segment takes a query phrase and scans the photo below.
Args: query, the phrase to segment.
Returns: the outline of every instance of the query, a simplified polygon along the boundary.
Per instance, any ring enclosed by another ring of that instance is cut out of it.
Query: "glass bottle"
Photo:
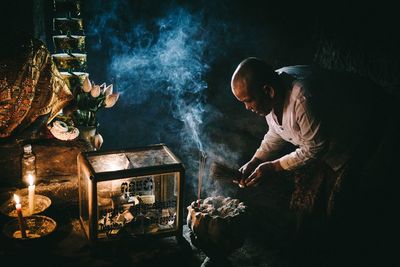
[[[21,160],[21,170],[22,182],[26,184],[30,183],[28,179],[29,175],[32,175],[34,179],[35,177],[36,179],[36,155],[33,153],[31,144],[28,144],[23,147],[23,154]]]

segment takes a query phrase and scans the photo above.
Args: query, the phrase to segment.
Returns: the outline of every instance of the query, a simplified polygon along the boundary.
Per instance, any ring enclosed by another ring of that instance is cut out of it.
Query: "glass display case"
[[[124,150],[82,152],[78,156],[79,210],[81,223],[87,236],[90,241],[110,240],[124,236],[139,237],[148,235],[157,236],[182,236],[182,219],[183,213],[182,204],[184,177],[184,167],[182,163],[165,144],[160,144]]]

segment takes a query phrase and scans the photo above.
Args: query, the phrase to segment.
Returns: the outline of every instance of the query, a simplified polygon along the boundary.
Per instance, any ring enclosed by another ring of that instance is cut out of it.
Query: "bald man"
[[[302,209],[311,210],[323,182],[329,185],[327,209],[329,214],[334,202],[335,192],[340,191],[341,179],[344,169],[355,150],[362,140],[360,137],[365,127],[370,109],[374,85],[367,80],[344,73],[329,72],[303,65],[286,67],[276,70],[259,58],[251,57],[244,60],[239,64],[233,74],[231,81],[232,94],[244,105],[246,109],[266,118],[268,129],[259,147],[250,160],[238,170],[244,175],[240,182],[241,186],[254,186],[270,176],[276,175],[284,171],[292,171],[295,176],[295,190],[292,196],[291,206]],[[287,143],[294,145],[294,150],[282,156],[278,156]],[[363,88],[361,93],[355,89]]]

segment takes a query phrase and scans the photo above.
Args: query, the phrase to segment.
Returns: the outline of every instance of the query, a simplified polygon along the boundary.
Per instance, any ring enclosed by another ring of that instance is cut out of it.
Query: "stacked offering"
[[[84,79],[89,75],[86,73],[87,61],[85,42],[85,38],[83,26],[83,21],[80,17],[81,11],[80,1],[74,0],[54,0],[54,10],[57,17],[53,18],[53,30],[55,35],[53,35],[53,43],[55,53],[51,56],[63,78],[66,82],[74,96],[76,96],[77,91],[83,84]]]

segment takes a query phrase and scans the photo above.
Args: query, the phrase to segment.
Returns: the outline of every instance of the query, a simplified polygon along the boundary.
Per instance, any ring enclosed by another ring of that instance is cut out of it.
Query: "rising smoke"
[[[206,93],[208,86],[205,78],[214,58],[213,36],[205,27],[204,15],[201,11],[193,13],[182,7],[169,8],[157,15],[134,19],[126,13],[133,8],[126,1],[117,1],[118,5],[110,3],[92,19],[87,28],[87,36],[95,41],[92,49],[98,53],[108,51],[109,62],[106,73],[107,78],[114,82],[116,90],[121,93],[119,108],[128,114],[116,124],[110,112],[101,115],[109,120],[105,123],[115,125],[115,138],[124,133],[129,132],[129,142],[120,146],[130,146],[165,143],[181,158],[185,165],[187,185],[193,187],[193,193],[197,190],[199,163],[200,155],[207,154],[207,159],[203,182],[203,194],[208,196],[220,194],[211,180],[207,178],[210,163],[214,160],[234,163],[238,157],[224,145],[213,142],[204,130],[205,119],[210,120],[220,115],[216,109],[207,104]]]

